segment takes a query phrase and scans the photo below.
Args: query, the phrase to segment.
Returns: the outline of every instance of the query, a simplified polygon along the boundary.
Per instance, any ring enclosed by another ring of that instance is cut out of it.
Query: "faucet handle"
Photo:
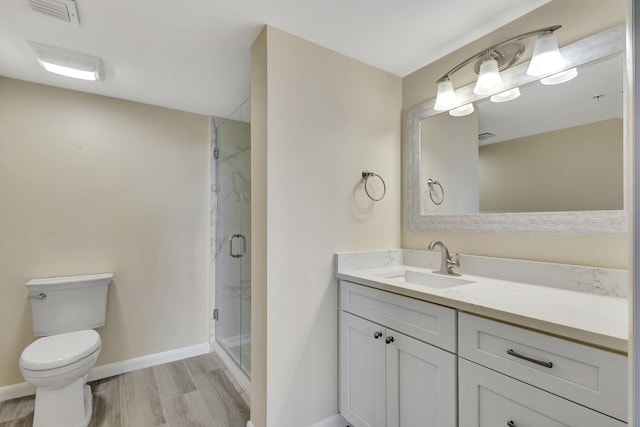
[[[451,258],[447,260],[447,263],[449,267],[459,267],[460,265],[460,259],[459,254],[455,253],[452,253],[450,257]]]

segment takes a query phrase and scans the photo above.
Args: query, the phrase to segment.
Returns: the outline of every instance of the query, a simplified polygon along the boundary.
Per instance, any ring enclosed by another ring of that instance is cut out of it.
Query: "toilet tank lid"
[[[113,277],[113,273],[103,273],[101,274],[71,276],[50,278],[34,279],[27,282],[26,285],[30,290],[41,290],[49,288],[73,288],[83,286],[95,286],[109,284]]]
[[[25,369],[36,371],[54,369],[69,365],[89,355],[101,347],[101,339],[99,334],[94,330],[83,330],[74,332],[67,333],[40,338],[35,341],[24,350],[20,358],[20,365]]]

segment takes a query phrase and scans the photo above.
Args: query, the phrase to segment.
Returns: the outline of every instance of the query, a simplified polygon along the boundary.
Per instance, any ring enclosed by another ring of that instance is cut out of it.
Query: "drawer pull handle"
[[[513,421],[511,420],[507,422],[507,426],[510,427],[517,427],[516,423]]]
[[[380,338],[383,335],[381,331],[375,331],[373,335],[374,338],[376,339]]]
[[[507,350],[507,354],[517,358],[519,358],[530,362],[547,368],[552,368],[554,363],[550,362],[546,362],[538,360],[522,355],[518,353],[512,349]]]
[[[385,344],[389,344],[393,342],[394,342],[394,337],[392,336],[388,336],[390,337],[387,337],[385,341],[387,343]]]

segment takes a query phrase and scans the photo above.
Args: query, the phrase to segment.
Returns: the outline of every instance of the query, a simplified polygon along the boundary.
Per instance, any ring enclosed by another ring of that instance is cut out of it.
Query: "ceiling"
[[[479,133],[490,133],[496,136],[482,141],[480,145],[485,145],[597,122],[609,119],[623,117],[623,55],[619,53],[606,59],[586,64],[578,68],[577,78],[561,84],[546,86],[537,81],[521,87],[521,96],[515,100],[499,103],[490,102],[487,98],[476,104],[479,114]]]
[[[250,46],[266,23],[273,26],[399,76],[404,76],[485,34],[540,6],[550,0],[314,0],[108,0],[102,1],[76,0],[81,25],[75,25],[32,11],[26,0],[1,0],[0,5],[0,76],[13,78],[203,114],[225,117],[250,96]],[[28,40],[49,44],[102,57],[105,67],[105,81],[87,82],[54,75],[40,68],[28,44]]]

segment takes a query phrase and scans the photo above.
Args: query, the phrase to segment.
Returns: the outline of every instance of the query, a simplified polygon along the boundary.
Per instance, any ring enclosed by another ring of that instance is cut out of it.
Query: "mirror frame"
[[[624,210],[533,212],[493,213],[479,213],[455,215],[421,215],[420,172],[420,158],[421,148],[420,121],[444,112],[434,111],[435,98],[412,107],[407,113],[406,124],[406,134],[408,138],[407,167],[408,215],[408,229],[414,231],[434,230],[443,231],[466,232],[526,233],[572,235],[622,235],[628,233],[627,192],[627,103],[629,84],[623,67],[623,83],[624,87],[623,106],[624,139],[623,144],[623,177]],[[566,62],[564,69],[569,69],[619,53],[625,53],[625,27],[621,25],[587,37],[562,48],[561,52]],[[539,80],[540,78],[526,75],[529,60],[501,72],[506,90]],[[487,97],[473,94],[474,82],[456,90],[460,101],[458,107]]]

